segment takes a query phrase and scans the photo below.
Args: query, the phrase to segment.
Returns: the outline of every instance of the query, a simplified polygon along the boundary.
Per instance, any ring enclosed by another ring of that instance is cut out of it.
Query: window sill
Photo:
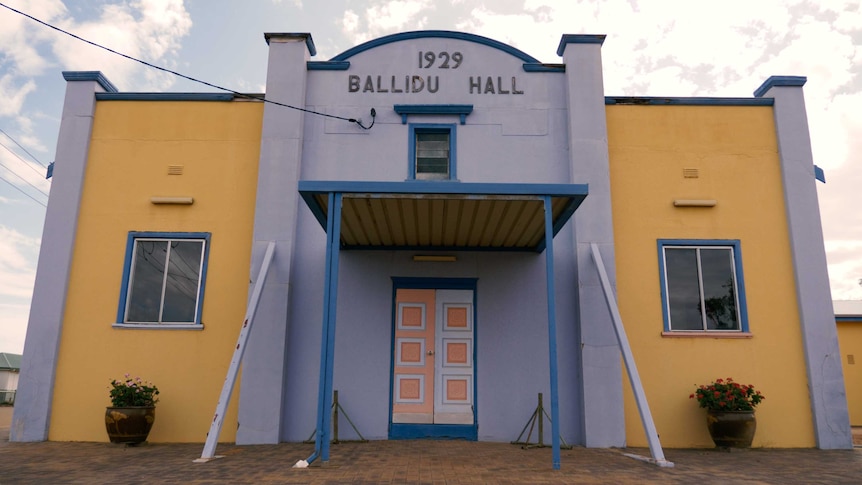
[[[153,329],[164,330],[203,330],[205,325],[201,324],[142,324],[120,323],[113,323],[111,327],[121,329],[145,329],[149,330]]]
[[[706,338],[729,339],[748,339],[753,338],[753,334],[749,332],[718,332],[714,331],[710,332],[700,331],[664,331],[661,333],[662,337],[681,338]]]

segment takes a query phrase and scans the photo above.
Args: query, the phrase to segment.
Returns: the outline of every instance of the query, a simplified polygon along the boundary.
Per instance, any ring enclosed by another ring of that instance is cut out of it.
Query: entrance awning
[[[544,197],[551,197],[553,229],[554,236],[563,227],[587,195],[587,184],[498,184],[427,181],[389,182],[300,181],[299,192],[323,228],[327,230],[328,194],[342,193],[340,249],[379,249],[541,251],[545,248]]]
[[[426,181],[387,182],[299,181],[299,192],[327,234],[319,383],[315,450],[308,459],[297,463],[305,466],[318,458],[325,462],[329,460],[329,454],[338,282],[339,254],[342,249],[403,249],[533,251],[545,253],[548,326],[553,468],[560,469],[560,444],[553,239],[588,194],[588,186],[584,184],[493,184]]]

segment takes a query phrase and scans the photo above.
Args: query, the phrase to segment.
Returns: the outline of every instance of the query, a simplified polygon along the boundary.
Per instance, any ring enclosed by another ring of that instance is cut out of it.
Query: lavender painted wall
[[[464,182],[555,183],[570,181],[564,75],[559,72],[538,73],[524,72],[523,59],[484,44],[457,39],[423,38],[382,45],[348,58],[352,66],[346,71],[308,71],[307,108],[370,122],[369,112],[372,107],[378,112],[374,128],[367,131],[345,121],[315,116],[305,116],[301,179],[307,180],[403,181],[408,178],[408,126],[394,110],[394,104],[473,104],[463,126],[455,115],[410,115],[407,123],[441,123],[457,125],[457,179]],[[549,383],[545,260],[542,254],[460,252],[455,263],[420,263],[412,261],[413,251],[343,251],[340,260],[334,381],[342,405],[365,438],[384,439],[388,436],[392,347],[392,277],[477,278],[476,366],[478,430],[480,440],[507,441],[515,439],[534,410],[539,391],[549,403]],[[307,440],[315,424],[324,279],[325,234],[306,207],[299,208],[296,249],[290,284],[282,440],[291,441]],[[583,432],[581,424],[575,264],[575,250],[571,231],[562,231],[555,241],[561,428],[565,440],[576,443]],[[350,92],[349,75],[372,76],[375,88],[378,73],[382,79],[418,74],[440,76],[438,92],[404,93]],[[460,52],[465,59],[458,70],[418,69],[417,52]],[[470,77],[496,80],[514,81],[522,94],[470,93]],[[355,438],[345,420],[340,423],[340,439]]]

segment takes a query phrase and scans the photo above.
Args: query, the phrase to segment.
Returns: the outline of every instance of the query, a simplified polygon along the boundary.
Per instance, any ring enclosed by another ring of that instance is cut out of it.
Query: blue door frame
[[[478,440],[477,367],[477,360],[476,356],[477,348],[476,340],[477,332],[477,278],[433,278],[411,277],[392,277],[393,284],[392,301],[392,324],[390,362],[389,416],[389,439],[463,439],[473,441]],[[426,424],[392,423],[392,404],[394,392],[394,360],[396,316],[396,297],[398,289],[456,289],[471,290],[473,294],[473,354],[472,358],[473,366],[473,425],[449,424]]]

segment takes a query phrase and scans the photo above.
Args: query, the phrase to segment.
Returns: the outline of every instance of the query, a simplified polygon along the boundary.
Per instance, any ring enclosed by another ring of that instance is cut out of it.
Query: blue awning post
[[[328,193],[328,206],[332,209],[327,212],[327,248],[325,268],[325,279],[321,351],[317,425],[315,445],[315,451],[306,461],[310,463],[319,456],[323,462],[329,461],[332,395],[337,294],[341,212],[342,193]]]
[[[560,448],[560,437],[558,391],[558,371],[555,311],[555,291],[553,239],[554,232],[551,196],[544,196],[546,273],[547,284],[548,320],[549,352],[550,382],[551,412],[552,438],[552,457],[554,469],[560,469],[561,465]]]

